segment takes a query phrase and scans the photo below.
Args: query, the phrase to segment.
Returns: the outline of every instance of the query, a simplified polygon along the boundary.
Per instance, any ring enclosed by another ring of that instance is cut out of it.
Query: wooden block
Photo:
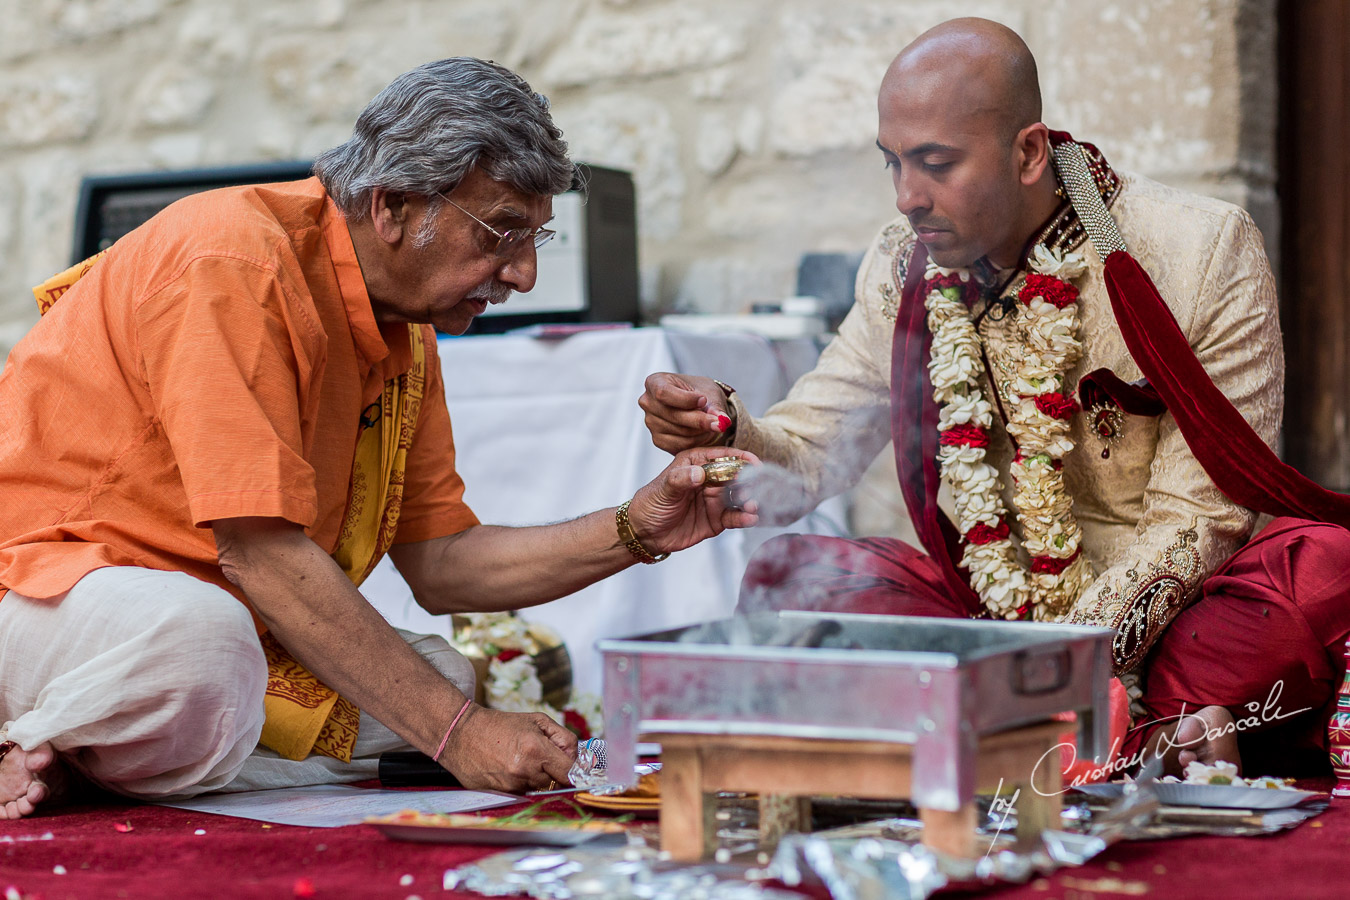
[[[975,803],[971,801],[955,812],[923,808],[919,809],[920,818],[923,823],[922,842],[932,849],[955,857],[972,858],[983,854],[983,849],[977,847],[975,828],[977,813]]]
[[[783,835],[789,833],[809,833],[811,822],[811,802],[809,798],[789,795],[761,793],[758,799],[759,815],[758,829],[760,849],[766,851],[772,851],[777,845]]]
[[[693,747],[663,746],[662,758],[660,831],[662,849],[670,853],[673,859],[683,862],[693,862],[712,857],[716,847],[715,796],[704,791],[702,783],[702,761],[699,751]]]
[[[705,791],[729,791],[801,795],[820,794],[903,799],[911,794],[912,748],[908,745],[874,741],[851,741],[739,735],[645,735],[663,746],[663,757],[668,748],[697,750],[702,756],[702,783]]]
[[[1020,842],[1038,839],[1044,830],[1058,830],[1062,828],[1062,805],[1061,800],[1062,774],[1060,768],[1058,750],[1048,762],[1041,765],[1033,785],[1030,779],[1019,785],[1020,793],[1017,806],[1018,818],[1017,836]]]
[[[809,795],[824,794],[874,798],[904,798],[912,796],[912,746],[887,742],[793,738],[776,736],[664,734],[650,736],[663,746],[661,846],[679,861],[708,859],[715,849],[714,792],[723,790],[761,793],[761,842],[771,847],[785,831],[809,829]],[[1045,829],[1060,827],[1060,777],[1058,752],[1053,749],[1067,725],[1050,721],[981,738],[976,759],[976,783],[981,790],[1017,791],[1018,838],[1037,836]],[[977,813],[973,800],[954,812],[920,808],[925,845],[953,856],[974,857],[985,851],[975,832]]]

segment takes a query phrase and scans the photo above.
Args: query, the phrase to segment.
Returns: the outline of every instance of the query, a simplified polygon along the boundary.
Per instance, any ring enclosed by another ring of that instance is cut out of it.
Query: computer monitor
[[[635,190],[631,175],[625,171],[580,164],[580,189],[554,197],[554,220],[550,225],[559,235],[538,251],[538,277],[534,291],[513,296],[506,304],[492,307],[471,326],[470,333],[495,333],[535,324],[606,322],[640,323]],[[72,265],[104,249],[176,200],[200,191],[230,186],[304,179],[311,175],[311,162],[296,161],[209,169],[87,176],[82,180],[76,217]]]

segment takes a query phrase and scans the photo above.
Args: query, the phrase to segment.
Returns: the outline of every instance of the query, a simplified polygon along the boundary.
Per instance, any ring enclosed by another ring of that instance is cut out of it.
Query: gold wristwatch
[[[624,501],[616,511],[616,525],[619,539],[634,557],[644,564],[654,564],[669,557],[670,553],[663,553],[655,556],[643,545],[633,529],[629,517],[628,512],[631,501]]]

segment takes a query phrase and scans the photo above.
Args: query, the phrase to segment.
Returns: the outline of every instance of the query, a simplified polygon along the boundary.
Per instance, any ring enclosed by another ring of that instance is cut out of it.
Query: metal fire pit
[[[974,798],[976,747],[984,736],[1038,722],[1064,711],[1078,712],[1080,752],[1102,762],[1109,749],[1108,684],[1111,674],[1111,629],[1035,623],[783,611],[753,614],[629,638],[599,641],[604,667],[603,693],[609,772],[632,773],[639,734],[737,735],[896,743],[911,747],[914,804],[936,810],[958,811]]]

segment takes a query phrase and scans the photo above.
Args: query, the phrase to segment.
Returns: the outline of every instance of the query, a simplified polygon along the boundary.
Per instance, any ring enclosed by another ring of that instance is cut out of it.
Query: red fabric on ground
[[[284,900],[294,897],[297,878],[312,881],[316,898],[474,897],[479,895],[441,891],[443,871],[494,852],[493,848],[414,844],[387,840],[369,825],[329,829],[291,827],[152,806],[116,805],[70,807],[47,816],[0,823],[0,894],[11,884],[25,894],[49,899],[230,897]],[[1343,897],[1346,889],[1337,876],[1350,843],[1350,802],[1338,801],[1323,815],[1289,832],[1255,838],[1202,837],[1115,845],[1083,867],[1061,870],[1047,879],[980,892],[978,896],[1014,900],[1147,894],[1154,897]],[[113,825],[130,821],[133,831],[119,834]],[[1307,786],[1329,790],[1330,778]],[[415,876],[410,886],[398,884],[404,874]],[[51,840],[22,840],[51,833]],[[65,866],[66,875],[53,874],[56,865]],[[949,892],[942,896],[976,896]]]
[[[0,821],[0,897],[10,884],[23,893],[51,900],[105,898],[293,898],[297,879],[310,879],[317,898],[389,898],[463,896],[441,890],[443,871],[492,853],[494,848],[420,844],[388,840],[375,827],[362,825],[333,828],[294,827],[157,806],[121,804],[67,807],[46,815],[15,821]],[[129,822],[133,830],[121,834],[114,826]],[[415,880],[405,887],[398,882],[409,873]],[[52,840],[24,840],[52,833]],[[64,866],[66,874],[54,874],[53,867]]]

